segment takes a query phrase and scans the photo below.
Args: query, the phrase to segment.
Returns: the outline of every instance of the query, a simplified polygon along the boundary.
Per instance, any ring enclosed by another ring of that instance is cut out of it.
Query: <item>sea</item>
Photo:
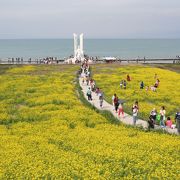
[[[96,57],[117,57],[123,59],[144,58],[176,58],[176,56],[180,56],[180,39],[84,39],[84,53],[89,56]],[[25,59],[32,58],[56,57],[59,59],[63,59],[68,57],[73,54],[73,39],[0,39],[0,60],[4,59],[22,57]]]

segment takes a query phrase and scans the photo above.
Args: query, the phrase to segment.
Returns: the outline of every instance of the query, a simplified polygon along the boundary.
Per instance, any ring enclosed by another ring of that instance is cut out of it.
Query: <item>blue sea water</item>
[[[130,58],[137,58],[138,56],[141,58],[145,57],[148,58],[174,58],[178,55],[180,55],[180,39],[84,39],[84,52],[90,56],[96,56],[100,57],[105,56],[111,56],[118,57],[123,59]],[[73,39],[23,39],[19,40],[15,39],[13,40],[0,40],[0,59],[7,58],[17,57],[30,58],[42,58],[50,56],[55,57],[62,58],[67,57],[73,54]]]

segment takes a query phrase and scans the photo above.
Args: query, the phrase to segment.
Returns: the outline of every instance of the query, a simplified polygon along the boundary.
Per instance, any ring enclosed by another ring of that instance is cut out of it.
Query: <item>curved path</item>
[[[123,123],[129,125],[133,125],[133,119],[131,115],[125,113],[124,116],[124,118],[119,118],[117,113],[112,109],[114,109],[113,105],[110,104],[104,100],[103,102],[103,106],[101,109],[98,96],[97,97],[96,93],[92,92],[92,101],[89,101],[90,103],[98,109],[101,110],[107,110],[111,112],[114,116],[115,117],[121,121]],[[79,78],[79,82],[82,89],[82,91],[84,95],[84,96],[87,100],[88,102],[87,95],[86,97],[87,90],[89,86],[87,86],[85,82],[83,85],[81,78]],[[136,123],[136,126],[140,126],[144,128],[145,129],[149,128],[148,127],[148,125],[147,121],[139,119],[138,119]],[[178,134],[177,129],[178,128],[173,129],[165,127],[164,129],[163,127],[163,129],[169,133],[174,134]],[[162,129],[160,126],[156,125],[155,124],[155,129]]]

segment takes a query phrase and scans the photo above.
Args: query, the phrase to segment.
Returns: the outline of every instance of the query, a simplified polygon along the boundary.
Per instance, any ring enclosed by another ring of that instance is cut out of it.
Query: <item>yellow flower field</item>
[[[76,81],[75,76],[79,66],[63,65],[59,66],[26,66],[9,68],[0,75],[0,149],[0,179],[98,179],[176,179],[180,179],[180,162],[179,158],[180,150],[180,140],[179,136],[140,131],[140,130],[119,125],[110,124],[108,120],[82,104],[78,98],[75,83]]]
[[[139,103],[140,111],[139,116],[147,120],[149,116],[150,112],[155,107],[159,113],[161,106],[165,106],[167,112],[166,117],[170,115],[173,120],[175,115],[175,114],[180,106],[180,92],[178,87],[180,87],[180,74],[166,69],[162,69],[154,67],[138,65],[126,65],[122,66],[118,65],[111,65],[97,65],[92,67],[93,77],[98,85],[104,92],[108,101],[111,103],[111,98],[114,93],[116,93],[120,99],[123,99],[127,102],[124,104],[126,112],[131,113],[131,108],[136,99]],[[150,90],[146,91],[145,88],[140,90],[140,82],[143,81],[146,86],[144,87],[154,85],[156,80],[154,76],[156,74],[160,81],[160,85],[156,93]],[[120,89],[120,81],[126,78],[128,73],[132,79],[130,82],[127,82],[127,89]]]

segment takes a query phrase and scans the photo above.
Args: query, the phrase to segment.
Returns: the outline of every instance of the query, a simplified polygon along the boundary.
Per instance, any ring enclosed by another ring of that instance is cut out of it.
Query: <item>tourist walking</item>
[[[154,109],[150,112],[150,117],[151,115],[154,121],[156,120],[157,112],[155,108],[152,108]]]
[[[137,118],[139,110],[138,103],[137,101],[136,101],[132,108],[133,120],[133,125],[136,125]]]
[[[161,127],[165,127],[165,117],[166,111],[164,106],[162,106],[160,110],[160,125]]]
[[[92,102],[92,92],[90,86],[87,91],[88,100],[90,101],[91,100]]]
[[[90,81],[90,85],[93,92],[95,91],[95,82],[92,78]]]
[[[103,92],[99,92],[99,100],[100,106],[102,109],[103,105]]]
[[[95,92],[97,96],[99,95],[100,91],[100,90],[97,86]]]
[[[112,104],[114,108],[113,110],[115,110],[114,99],[116,96],[116,95],[115,93],[112,97]]]
[[[119,100],[116,94],[115,93],[114,101],[114,105],[116,113],[117,113],[117,112],[119,105]]]
[[[124,118],[124,112],[123,107],[123,103],[120,103],[119,106],[118,116],[120,117],[122,113],[122,118]]]
[[[148,127],[150,131],[150,128],[154,129],[155,120],[154,119],[152,115],[150,115],[149,118],[148,123]]]

